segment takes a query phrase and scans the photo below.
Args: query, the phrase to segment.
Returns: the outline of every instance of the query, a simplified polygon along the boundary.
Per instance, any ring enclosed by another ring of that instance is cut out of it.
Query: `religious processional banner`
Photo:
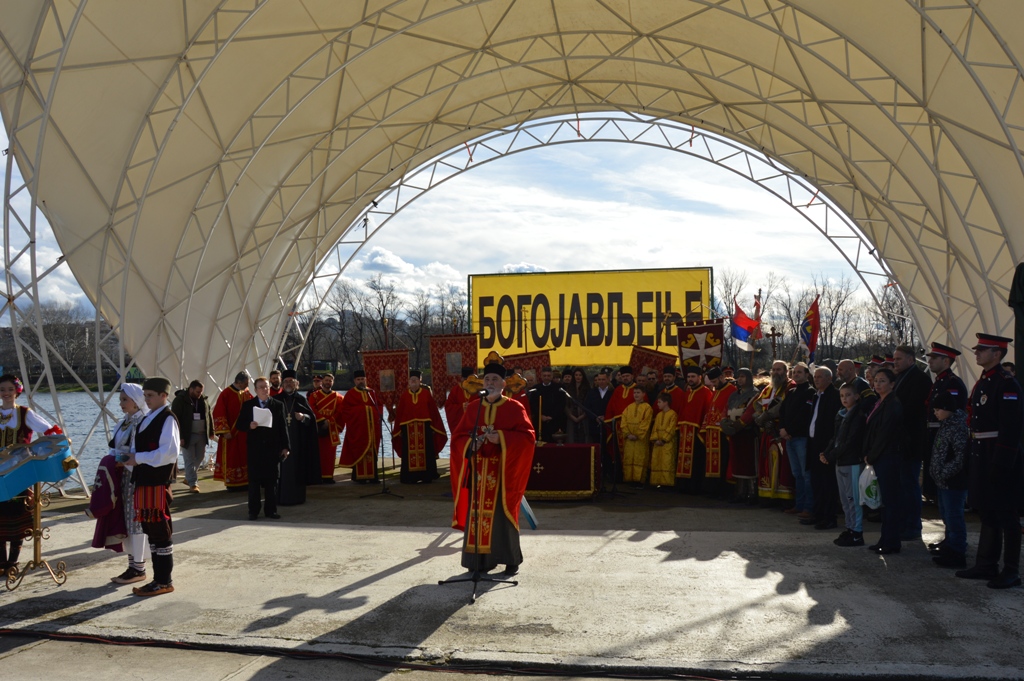
[[[377,392],[384,404],[393,413],[399,397],[408,387],[409,363],[409,350],[395,350],[362,351],[363,364],[367,380],[367,386]]]
[[[479,337],[478,365],[492,349],[502,355],[548,349],[553,363],[562,366],[608,365],[625,364],[634,345],[652,349],[674,349],[678,342],[675,325],[670,320],[702,320],[710,306],[712,268],[681,268],[619,271],[469,275],[470,330]]]
[[[551,353],[546,351],[542,351],[512,355],[503,356],[504,366],[509,371],[517,367],[523,368],[522,378],[539,382],[541,369],[546,366],[551,366]]]
[[[677,325],[678,346],[679,356],[682,366],[700,366],[706,369],[716,366],[720,366],[722,362],[722,344],[724,336],[724,319],[702,320],[698,322],[682,322]]]
[[[660,380],[664,367],[675,364],[678,358],[676,354],[652,350],[633,345],[629,365],[634,371],[634,376],[645,375],[648,371],[653,370],[657,371]]]
[[[433,395],[439,406],[443,405],[449,390],[462,382],[461,371],[463,366],[477,367],[476,334],[449,334],[429,336],[431,379]]]

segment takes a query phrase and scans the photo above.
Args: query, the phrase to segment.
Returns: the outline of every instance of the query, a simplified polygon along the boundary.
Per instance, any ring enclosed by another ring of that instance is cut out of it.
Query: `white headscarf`
[[[121,392],[129,397],[139,408],[142,414],[147,414],[149,410],[144,398],[143,389],[138,384],[128,383],[121,384]]]

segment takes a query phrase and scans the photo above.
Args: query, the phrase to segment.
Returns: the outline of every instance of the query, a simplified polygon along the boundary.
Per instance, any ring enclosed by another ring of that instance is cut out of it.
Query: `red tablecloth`
[[[599,448],[596,444],[546,444],[536,447],[534,460],[527,486],[526,498],[532,500],[588,499],[594,497],[600,489],[601,473],[601,464]]]

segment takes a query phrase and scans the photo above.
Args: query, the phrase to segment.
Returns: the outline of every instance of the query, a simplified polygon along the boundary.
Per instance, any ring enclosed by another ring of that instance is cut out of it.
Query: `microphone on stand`
[[[486,389],[482,389],[476,392],[476,394],[481,397],[486,397],[489,393],[490,392]]]

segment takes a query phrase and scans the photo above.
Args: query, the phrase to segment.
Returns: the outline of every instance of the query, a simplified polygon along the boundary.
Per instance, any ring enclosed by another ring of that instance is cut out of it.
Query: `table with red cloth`
[[[546,443],[535,447],[534,459],[527,484],[525,496],[530,500],[592,499],[600,490],[601,472],[601,461],[599,447],[595,444],[563,444]]]

